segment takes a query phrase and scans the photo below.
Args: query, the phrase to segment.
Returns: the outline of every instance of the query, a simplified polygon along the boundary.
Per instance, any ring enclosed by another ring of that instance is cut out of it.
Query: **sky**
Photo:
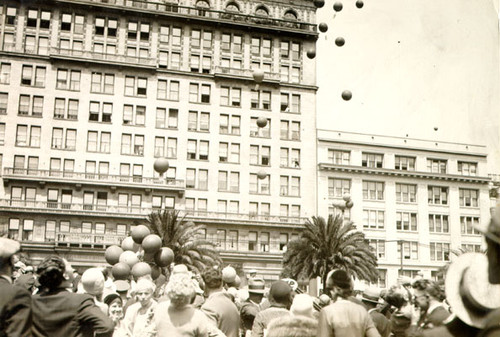
[[[326,0],[325,6],[317,11],[317,23],[324,22],[328,25],[328,32],[320,33],[317,43],[317,83],[319,87],[317,99],[318,125],[326,129],[404,137],[461,143],[485,145],[488,156],[488,173],[500,174],[500,114],[499,25],[498,0],[364,0],[364,8],[358,9],[355,5],[355,0],[338,0],[344,5],[340,13],[333,10],[334,0]],[[349,90],[353,93],[351,101],[345,101],[340,97],[343,90]],[[345,38],[345,45],[341,47],[334,45],[337,37]]]

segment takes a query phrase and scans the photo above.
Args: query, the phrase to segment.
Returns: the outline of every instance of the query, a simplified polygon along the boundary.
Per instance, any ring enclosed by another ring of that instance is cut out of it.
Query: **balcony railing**
[[[81,245],[88,244],[107,245],[120,244],[126,236],[124,235],[97,234],[87,233],[76,233],[60,232],[56,232],[55,241],[57,245],[66,244],[76,244]]]
[[[149,215],[150,213],[160,209],[154,207],[132,206],[108,205],[99,204],[95,203],[91,204],[64,203],[53,201],[18,200],[4,199],[0,199],[0,210],[8,211],[45,213],[52,214],[66,214],[116,217],[117,216],[140,218]],[[255,224],[260,222],[268,224],[273,223],[279,225],[283,224],[302,225],[306,219],[305,217],[296,217],[269,215],[248,214],[225,212],[200,211],[188,210],[181,210],[181,215],[185,215],[187,219],[195,221],[199,220],[203,222],[208,221],[219,221],[239,223],[250,223]]]
[[[20,178],[24,179],[29,178],[38,178],[35,180],[40,180],[40,178],[47,181],[61,181],[81,184],[95,182],[101,184],[113,184],[117,186],[121,185],[134,186],[142,188],[157,188],[161,187],[169,189],[184,190],[185,186],[184,180],[168,178],[160,178],[136,176],[131,176],[91,173],[73,172],[48,170],[11,168],[4,168],[4,179]]]
[[[188,16],[189,17],[195,16],[210,20],[221,20],[233,22],[242,25],[258,25],[276,27],[293,30],[304,31],[316,34],[316,25],[296,20],[279,19],[270,17],[250,15],[231,11],[221,11],[207,8],[197,7],[181,6],[176,3],[171,3],[167,1],[133,0],[81,0],[82,3],[98,3],[112,7],[124,7],[128,9],[134,8],[147,10],[149,12],[159,12],[154,14],[160,14],[174,15],[178,17]],[[69,0],[57,0],[57,2],[68,3],[74,2]]]
[[[135,66],[140,65],[152,68],[156,67],[156,59],[147,57],[140,57],[123,55],[102,53],[96,52],[87,51],[71,49],[57,48],[51,48],[50,57],[59,57],[63,58],[67,56],[78,58],[91,61],[99,61],[117,63],[134,65]]]
[[[215,76],[228,77],[232,77],[247,78],[253,81],[253,71],[249,69],[222,67],[216,66],[214,72]],[[265,72],[263,82],[273,82],[280,83],[280,74],[277,73]]]

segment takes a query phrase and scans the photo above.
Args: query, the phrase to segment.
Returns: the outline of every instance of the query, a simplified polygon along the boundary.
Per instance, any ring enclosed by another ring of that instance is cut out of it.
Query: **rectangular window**
[[[397,247],[397,252],[398,256],[401,256],[401,248],[403,248],[403,259],[408,260],[418,260],[418,242],[408,241],[401,241],[403,242],[398,242]]]
[[[4,93],[0,92],[0,114],[5,114],[7,113],[8,101],[8,93]]]
[[[447,205],[448,203],[448,187],[447,187],[428,186],[428,202],[429,204],[438,205]]]
[[[349,165],[350,163],[350,151],[347,151],[330,149],[328,151],[328,161],[331,163],[339,165]]]
[[[449,224],[448,215],[436,214],[429,214],[429,232],[434,233],[449,233]]]
[[[270,248],[270,233],[266,232],[262,232],[261,231],[259,240],[260,242],[260,251],[263,252],[269,252]]]
[[[477,163],[475,162],[466,162],[458,161],[457,165],[458,173],[458,174],[468,176],[476,176],[477,174]]]
[[[248,235],[248,251],[255,251],[257,247],[257,232],[251,231],[250,231]]]
[[[459,191],[459,205],[462,207],[479,207],[479,192],[478,190],[470,189],[464,189],[460,188]]]
[[[367,181],[363,181],[362,186],[363,184],[363,199],[366,200],[384,200],[384,182]]]
[[[482,234],[474,228],[479,227],[480,221],[479,217],[469,216],[462,216],[460,217],[461,229],[461,233],[464,234],[472,234],[477,235]]]
[[[447,171],[447,160],[437,159],[427,159],[427,171],[432,173],[436,173],[445,174]]]
[[[449,261],[450,245],[449,243],[434,242],[430,242],[430,253],[431,261]]]
[[[362,153],[362,166],[364,167],[377,168],[382,168],[383,166],[383,155],[381,154],[366,153]]]
[[[416,193],[417,187],[416,185],[408,184],[404,184],[396,183],[396,200],[397,202],[408,203],[412,203],[416,202]]]
[[[363,227],[369,229],[384,229],[385,227],[385,211],[381,210],[369,210],[365,209],[364,211],[363,209]]]
[[[271,91],[251,90],[251,108],[254,109],[259,109],[270,110],[271,108]]]
[[[351,182],[351,181],[352,180],[348,179],[328,178],[328,193],[329,197],[342,197],[346,194],[350,194]]]
[[[416,158],[414,157],[402,156],[396,155],[395,158],[395,168],[396,170],[400,170],[415,171],[415,164]]]
[[[386,249],[385,240],[373,239],[368,239],[368,242],[374,254],[380,259],[385,259],[386,255]]]
[[[417,231],[417,215],[416,213],[404,212],[396,212],[396,229],[400,231]]]

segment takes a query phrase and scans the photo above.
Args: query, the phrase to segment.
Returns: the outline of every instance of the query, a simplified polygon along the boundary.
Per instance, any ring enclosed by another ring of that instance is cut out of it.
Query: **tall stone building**
[[[254,268],[267,279],[278,278],[282,253],[288,241],[296,236],[305,218],[316,214],[316,97],[315,60],[307,57],[307,51],[314,50],[316,41],[315,8],[312,1],[179,0],[175,1],[84,0],[9,1],[0,4],[0,154],[2,172],[0,190],[0,229],[21,240],[24,248],[35,261],[55,252],[83,267],[103,262],[103,248],[120,242],[133,225],[141,223],[152,210],[170,208],[178,209],[190,220],[205,226],[204,236],[217,244],[226,263],[241,263],[244,269]],[[169,169],[162,178],[152,169],[155,159],[168,157]],[[256,125],[259,118],[267,122],[263,128]],[[263,82],[253,75],[264,72]]]

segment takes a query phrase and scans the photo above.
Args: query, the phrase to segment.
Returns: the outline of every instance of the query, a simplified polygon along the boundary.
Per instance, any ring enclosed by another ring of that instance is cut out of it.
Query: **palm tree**
[[[290,277],[296,279],[321,277],[325,290],[327,273],[334,269],[342,269],[359,279],[375,282],[378,276],[377,265],[377,259],[371,248],[367,242],[363,233],[357,230],[354,224],[349,221],[344,221],[340,215],[334,216],[330,215],[327,221],[322,217],[312,217],[312,221],[308,219],[299,239],[292,241],[288,244],[283,260],[283,277]]]
[[[213,243],[205,239],[199,237],[200,232],[203,227],[200,225],[196,225],[192,222],[186,221],[184,216],[179,217],[179,211],[173,210],[165,210],[153,212],[147,218],[147,225],[152,233],[160,236],[164,247],[168,247],[172,249],[174,253],[174,264],[184,264],[192,271],[199,273],[206,267],[221,263],[220,256]]]

